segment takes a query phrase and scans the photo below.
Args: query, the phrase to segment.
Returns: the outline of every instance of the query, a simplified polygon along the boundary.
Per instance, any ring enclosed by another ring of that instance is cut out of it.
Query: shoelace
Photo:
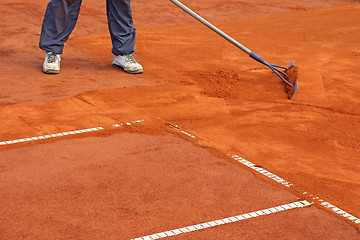
[[[56,53],[53,53],[53,52],[49,54],[48,57],[48,63],[52,63],[56,62],[57,58]]]
[[[140,62],[140,60],[133,52],[132,54],[128,54],[125,59],[126,62],[135,63]]]

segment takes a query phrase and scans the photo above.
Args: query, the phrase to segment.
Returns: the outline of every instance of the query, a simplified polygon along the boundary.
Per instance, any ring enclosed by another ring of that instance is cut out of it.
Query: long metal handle
[[[240,49],[245,52],[249,55],[253,52],[238,42],[222,31],[213,25],[197,14],[180,2],[176,0],[169,0],[183,10],[196,19],[221,36]]]

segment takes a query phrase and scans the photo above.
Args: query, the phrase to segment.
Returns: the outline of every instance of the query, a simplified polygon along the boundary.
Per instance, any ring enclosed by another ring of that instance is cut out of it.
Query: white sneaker
[[[114,59],[112,63],[112,66],[116,68],[122,68],[125,72],[135,74],[143,73],[143,68],[137,61],[134,57],[134,54],[129,54],[127,55],[120,55],[114,56]]]
[[[58,74],[60,71],[60,66],[61,58],[60,54],[58,54],[51,52],[46,52],[45,55],[45,60],[43,66],[43,72],[49,74]]]

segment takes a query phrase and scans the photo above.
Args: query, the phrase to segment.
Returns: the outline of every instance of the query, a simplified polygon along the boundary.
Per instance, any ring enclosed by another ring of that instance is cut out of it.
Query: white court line
[[[356,224],[360,224],[360,219],[352,215],[333,205],[327,202],[320,198],[307,193],[307,192],[302,193],[302,194],[312,198],[313,202],[318,202],[321,206],[325,207],[331,210],[336,214],[342,217],[347,219]],[[264,169],[260,167],[258,167],[254,164],[242,158],[237,155],[232,155],[231,157],[235,160],[250,168],[259,172],[265,176],[271,179],[288,187],[291,187],[295,185],[293,184],[288,182]]]
[[[20,139],[10,140],[4,141],[0,141],[0,146],[4,146],[9,145],[35,141],[47,139],[60,137],[85,133],[103,130],[105,129],[102,127],[96,127],[94,128],[83,129],[57,133],[49,134],[40,136],[32,137],[28,137]],[[117,128],[125,125],[129,126],[133,124],[143,123],[145,121],[143,120],[136,120],[134,121],[126,122],[118,124],[112,125],[113,127]]]
[[[77,130],[65,132],[51,134],[33,137],[24,138],[20,139],[5,141],[0,142],[0,146],[3,145],[3,146],[6,145],[16,144],[20,143],[29,142],[41,140],[60,137],[71,135],[74,135],[84,133],[92,132],[97,131],[105,129],[101,127],[95,127],[97,128],[92,128]]]
[[[125,125],[130,126],[130,125],[144,122],[144,120],[136,120],[134,121],[121,123],[113,125],[112,126],[116,128],[120,127]]]
[[[168,122],[168,126],[182,133],[183,134],[188,136],[192,138],[196,138],[197,137],[193,135],[180,129],[178,125],[170,124]]]
[[[236,160],[240,163],[254,170],[271,179],[287,187],[292,187],[290,186],[294,185],[288,182],[276,175],[246,160],[236,155],[233,155],[232,158]]]
[[[247,167],[254,170],[271,179],[289,188],[295,188],[294,184],[291,183],[274,174],[255,164],[237,155],[228,154],[228,156],[230,156],[235,160]],[[304,192],[303,195],[307,197],[311,197],[313,201],[330,210],[339,216],[348,220],[356,224],[360,224],[360,219],[331,204],[320,198],[307,193],[308,192]],[[168,124],[168,126],[188,136],[192,136],[192,138],[195,138],[196,136],[181,130],[179,126],[174,124]]]
[[[147,236],[139,237],[130,240],[151,240],[164,238],[172,236],[191,232],[214,227],[220,225],[227,224],[231,223],[261,216],[268,215],[297,208],[301,208],[312,205],[310,202],[304,201],[298,201],[292,203],[286,204],[279,206],[266,209],[252,212],[239,215],[221,219],[211,221],[194,225],[189,226],[162,232],[153,234]]]
[[[30,137],[19,139],[4,141],[0,141],[0,146],[4,146],[9,145],[35,141],[66,136],[79,134],[104,130],[104,127],[94,127],[96,128],[91,128],[57,133],[44,135],[35,137]],[[257,166],[249,161],[242,158],[237,155],[233,155],[229,154],[233,159],[254,170],[287,187],[293,187],[294,185],[288,182],[274,174],[262,168]],[[313,201],[317,202],[327,209],[329,209],[336,214],[356,224],[360,224],[360,219],[354,216],[331,204],[320,198],[304,192],[303,195],[312,197]],[[196,138],[196,136],[189,133],[185,131],[181,130],[179,126],[175,124],[168,124],[168,126],[191,138]],[[133,124],[143,123],[145,120],[136,120],[134,121],[126,122],[118,124],[112,125],[113,127],[117,128],[125,125],[129,126]]]

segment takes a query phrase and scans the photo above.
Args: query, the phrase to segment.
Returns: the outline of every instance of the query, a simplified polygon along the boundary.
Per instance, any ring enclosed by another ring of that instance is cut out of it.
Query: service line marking
[[[228,154],[228,155],[238,162],[251,169],[256,171],[269,178],[289,188],[297,189],[295,185],[287,181],[265,169],[237,155]],[[319,197],[313,195],[306,192],[302,193],[305,197],[310,197],[314,203],[315,202],[316,202],[322,206],[330,210],[339,216],[348,220],[356,224],[360,224],[360,219],[350,214],[339,208],[324,200]],[[181,133],[191,137],[192,138],[196,138],[196,136],[182,130],[181,129],[178,125],[168,123],[168,126],[180,132]]]
[[[255,218],[261,216],[268,215],[297,208],[303,208],[312,204],[304,200],[305,201],[298,201],[283,205],[262,210],[252,212],[239,215],[221,219],[211,221],[194,225],[189,226],[162,232],[132,239],[130,240],[151,240],[164,238],[177,235],[196,231],[208,228],[211,228],[220,225],[232,223],[234,222],[246,220],[251,218]]]

